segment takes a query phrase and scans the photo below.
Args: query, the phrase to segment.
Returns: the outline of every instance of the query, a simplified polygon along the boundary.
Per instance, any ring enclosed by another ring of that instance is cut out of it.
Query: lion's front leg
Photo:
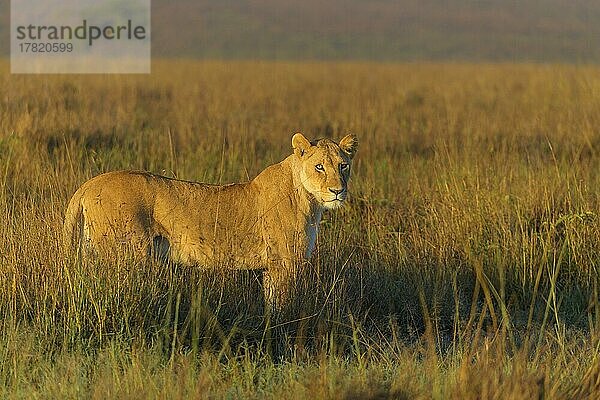
[[[280,311],[285,305],[289,303],[290,297],[290,292],[293,288],[295,280],[295,272],[293,267],[288,262],[283,262],[281,263],[273,263],[263,274],[263,289],[266,311],[272,313],[275,311]]]
[[[263,232],[268,233],[263,236],[265,247],[263,258],[266,268],[263,277],[263,286],[266,311],[281,311],[290,301],[290,295],[293,293],[299,267],[304,263],[309,243],[304,228],[305,223],[297,223],[297,221],[290,221],[267,217],[263,221]]]
[[[263,287],[266,311],[280,311],[292,301],[291,296],[294,292],[298,276],[299,268],[303,263],[304,259],[302,250],[291,249],[287,243],[277,247],[270,246],[268,254],[267,267],[263,275]]]

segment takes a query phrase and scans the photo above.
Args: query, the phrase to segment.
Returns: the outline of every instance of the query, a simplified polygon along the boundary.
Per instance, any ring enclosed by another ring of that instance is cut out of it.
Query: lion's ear
[[[358,140],[356,136],[352,134],[349,134],[342,138],[339,143],[340,148],[350,156],[350,158],[353,158],[357,150],[358,144]]]
[[[292,138],[292,146],[294,150],[294,153],[299,157],[301,157],[311,146],[311,144],[302,133],[298,132],[298,133],[294,134]]]

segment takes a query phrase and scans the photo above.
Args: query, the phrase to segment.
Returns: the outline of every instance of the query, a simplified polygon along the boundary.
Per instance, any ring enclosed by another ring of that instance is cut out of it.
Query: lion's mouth
[[[343,203],[345,199],[345,197],[341,198],[336,197],[336,198],[329,200],[327,200],[323,199],[322,202],[324,207],[330,209],[334,209],[340,207]]]

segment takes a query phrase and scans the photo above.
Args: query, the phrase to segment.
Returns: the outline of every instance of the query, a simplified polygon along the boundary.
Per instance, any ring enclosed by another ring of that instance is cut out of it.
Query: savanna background
[[[153,62],[151,75],[10,75],[8,60],[0,61],[0,398],[397,398],[476,399],[499,398],[597,399],[600,395],[600,72],[600,6],[591,1],[403,1],[303,3],[235,0],[227,3],[153,1]],[[353,165],[350,201],[340,210],[324,215],[316,255],[291,289],[293,301],[277,316],[265,316],[255,279],[243,273],[177,266],[139,265],[123,259],[108,263],[85,261],[62,250],[61,225],[68,198],[82,182],[100,173],[117,169],[143,169],[191,180],[219,183],[244,181],[291,153],[290,138],[298,130],[310,137],[339,138],[352,131],[362,142]],[[0,0],[0,48],[8,53],[8,3]]]

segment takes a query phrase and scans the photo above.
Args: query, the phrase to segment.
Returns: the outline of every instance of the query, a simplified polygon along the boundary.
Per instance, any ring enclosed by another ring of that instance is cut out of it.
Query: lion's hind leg
[[[134,219],[114,218],[90,218],[84,211],[83,238],[83,247],[85,247],[87,253],[92,253],[106,261],[117,262],[127,262],[140,263],[148,261],[152,252],[152,234],[142,221],[138,221]]]

